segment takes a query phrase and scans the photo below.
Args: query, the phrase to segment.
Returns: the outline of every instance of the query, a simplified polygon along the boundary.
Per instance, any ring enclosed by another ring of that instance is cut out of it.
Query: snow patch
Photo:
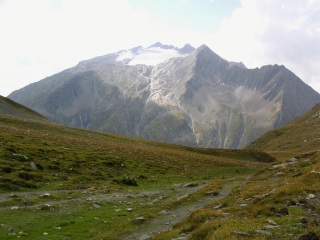
[[[118,58],[117,56],[116,61],[122,61],[127,64],[130,65],[136,65],[140,64],[149,65],[156,65],[167,60],[172,59],[170,58],[185,57],[189,55],[190,54],[183,54],[178,51],[175,49],[165,49],[158,47],[151,47],[146,49],[144,48],[140,48],[134,52],[131,50],[125,50],[118,53]]]

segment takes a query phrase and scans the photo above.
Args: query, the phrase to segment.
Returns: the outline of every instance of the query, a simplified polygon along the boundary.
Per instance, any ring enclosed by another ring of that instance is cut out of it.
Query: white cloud
[[[230,18],[224,19],[214,36],[214,40],[211,45],[213,49],[222,56],[229,60],[242,61],[249,67],[254,67],[269,64],[283,64],[316,90],[320,93],[320,69],[319,65],[320,59],[320,1],[316,0],[303,1],[299,0],[284,0],[280,1],[276,0],[242,0],[242,7],[235,10]]]
[[[195,30],[187,27],[178,29],[173,26],[168,26],[158,21],[148,13],[134,9],[124,0],[67,0],[63,1],[55,0],[9,0],[0,5],[0,27],[1,31],[0,46],[0,63],[2,67],[0,71],[0,79],[1,85],[0,94],[5,96],[14,90],[75,65],[80,61],[113,52],[134,47],[139,45],[147,46],[159,41],[177,46],[181,46],[188,42],[199,45],[203,43],[204,37]]]
[[[59,5],[53,5],[54,1],[46,0],[10,0],[0,6],[0,27],[2,34],[0,41],[0,63],[3,68],[0,72],[1,89],[0,94],[6,95],[13,90],[24,86],[29,83],[40,79],[74,65],[79,61],[118,50],[124,47],[132,47],[140,42],[143,31],[151,27],[147,16],[143,13],[131,10],[125,1],[121,0],[113,1],[94,0],[88,1],[75,0],[61,1]]]
[[[167,24],[158,20],[150,13],[135,9],[124,0],[12,0],[0,1],[0,27],[1,31],[0,46],[0,94],[5,96],[14,90],[75,65],[77,62],[97,56],[141,45],[146,47],[158,41],[181,47],[187,42],[195,47],[206,44],[227,60],[242,61],[249,67],[254,67],[269,64],[283,64],[317,90],[320,91],[319,71],[320,45],[320,0],[314,0],[258,0],[241,0],[242,6],[234,10],[232,16],[222,20],[218,31],[214,33],[204,33],[187,25]],[[189,0],[176,0],[185,3]],[[206,4],[210,4],[211,0],[207,0]]]

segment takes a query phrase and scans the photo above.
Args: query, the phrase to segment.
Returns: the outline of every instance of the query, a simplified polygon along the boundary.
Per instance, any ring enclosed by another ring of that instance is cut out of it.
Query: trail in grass
[[[164,214],[160,214],[155,218],[142,224],[137,226],[137,230],[131,234],[121,237],[121,239],[128,240],[136,239],[140,239],[144,236],[148,236],[152,237],[158,234],[162,231],[170,230],[176,223],[180,222],[189,215],[196,210],[200,209],[213,202],[217,200],[222,199],[228,196],[232,190],[234,188],[244,184],[249,178],[249,177],[244,180],[238,180],[226,181],[226,182],[219,191],[219,195],[215,196],[203,196],[200,200],[178,207],[177,208],[167,212]]]

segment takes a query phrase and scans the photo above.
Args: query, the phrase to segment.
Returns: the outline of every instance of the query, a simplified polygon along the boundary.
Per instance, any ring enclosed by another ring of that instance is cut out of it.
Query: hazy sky
[[[222,57],[230,61],[242,61],[248,68],[253,68],[268,64],[283,64],[320,93],[320,0],[0,0],[0,95],[6,96],[13,91],[77,64],[79,61],[141,45],[146,47],[158,41],[181,47],[188,42],[195,47],[205,44]]]

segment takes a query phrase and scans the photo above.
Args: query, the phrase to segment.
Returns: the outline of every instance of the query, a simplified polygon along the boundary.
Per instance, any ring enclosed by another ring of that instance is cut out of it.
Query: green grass
[[[138,216],[143,216],[147,219],[154,219],[160,210],[176,206],[179,194],[172,190],[174,184],[183,184],[193,182],[200,184],[220,181],[233,177],[243,177],[254,173],[275,159],[262,152],[245,150],[225,150],[199,149],[148,141],[72,128],[59,125],[46,121],[38,121],[0,114],[0,201],[0,212],[0,239],[11,239],[27,233],[29,238],[36,239],[44,239],[43,233],[47,233],[49,239],[119,239],[122,234],[134,231],[137,227],[133,220]],[[196,201],[201,198],[206,190],[214,186],[210,184],[205,188],[191,196],[188,201]],[[47,198],[40,196],[48,191],[51,195]],[[160,191],[163,195],[147,193]],[[117,199],[112,199],[113,195],[123,196]],[[95,208],[94,203],[98,203],[101,208]],[[126,208],[132,208],[133,212],[128,212]],[[16,195],[9,197],[12,192]]]
[[[284,168],[280,167],[272,170],[268,168],[263,169],[257,172],[241,187],[234,188],[231,194],[227,197],[217,201],[200,210],[195,212],[182,222],[176,225],[172,231],[162,233],[154,239],[166,239],[167,236],[173,237],[177,237],[183,234],[188,234],[188,239],[238,239],[238,237],[232,235],[232,232],[245,232],[252,235],[251,239],[296,239],[307,233],[314,232],[320,237],[320,206],[319,202],[320,184],[320,153],[317,152],[295,156],[300,160],[296,163],[288,165]],[[269,224],[268,219],[275,221],[277,225],[275,228],[268,230],[271,234],[270,236],[261,236],[256,230],[262,229]],[[288,215],[279,215],[284,208],[288,210]],[[307,198],[310,193],[315,194],[315,199],[309,199]],[[221,209],[212,209],[218,204],[222,204]],[[239,206],[244,203],[249,205],[243,207]],[[295,237],[289,237],[291,233]],[[301,219],[305,219],[304,223]]]
[[[229,196],[213,201],[207,206],[193,213],[180,223],[176,224],[172,230],[160,233],[155,239],[170,239],[185,234],[190,239],[239,239],[232,232],[246,232],[252,235],[251,239],[296,239],[310,231],[320,235],[320,194],[320,154],[318,150],[319,133],[313,129],[319,125],[319,118],[314,118],[320,109],[315,108],[312,113],[294,121],[287,126],[269,133],[244,150],[202,149],[167,144],[77,129],[54,124],[48,121],[36,121],[0,114],[0,239],[11,239],[19,237],[34,239],[120,239],[125,234],[134,232],[140,226],[133,220],[141,215],[148,221],[158,218],[161,210],[173,211],[176,209],[202,200],[208,191],[220,191],[229,184],[233,189]],[[174,184],[196,183],[200,185],[199,190],[181,199],[181,192],[175,190]],[[268,225],[268,219],[275,221],[278,227],[270,230],[272,236],[263,236],[255,231]],[[274,169],[268,168],[274,164],[286,163],[291,157],[296,157],[299,162]],[[288,215],[278,216],[284,207],[289,211]],[[302,205],[286,206],[287,202],[302,203]],[[306,199],[309,194],[314,194],[316,199]],[[221,209],[212,208],[221,203]],[[47,197],[41,196],[47,192],[51,194]],[[266,150],[268,154],[258,150]],[[249,205],[241,208],[244,203]],[[238,185],[241,180],[244,184]],[[301,219],[307,222],[302,224]]]

